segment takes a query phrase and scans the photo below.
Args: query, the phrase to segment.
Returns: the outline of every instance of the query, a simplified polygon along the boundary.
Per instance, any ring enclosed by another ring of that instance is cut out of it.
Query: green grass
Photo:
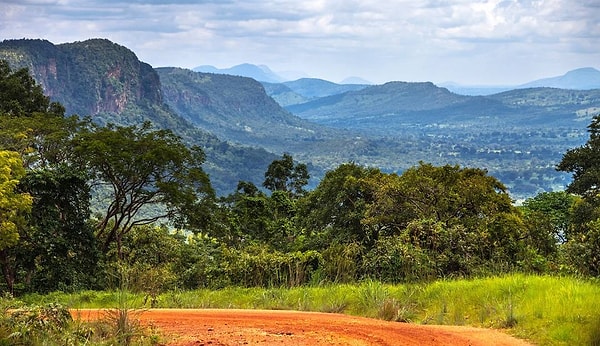
[[[310,287],[284,288],[228,288],[216,291],[206,290],[164,292],[158,299],[158,308],[232,308],[255,309],[284,309],[344,313],[388,320],[427,324],[465,325],[478,327],[502,329],[511,334],[540,345],[600,345],[600,312],[596,311],[600,304],[600,283],[569,277],[541,276],[516,274],[507,276],[465,280],[444,280],[426,284],[389,285],[373,281],[366,281],[356,284],[341,284]],[[122,292],[96,292],[87,291],[74,294],[55,293],[47,296],[25,296],[23,301],[37,304],[56,302],[75,308],[115,308],[123,298]],[[144,296],[127,294],[128,306],[135,308],[143,308]]]

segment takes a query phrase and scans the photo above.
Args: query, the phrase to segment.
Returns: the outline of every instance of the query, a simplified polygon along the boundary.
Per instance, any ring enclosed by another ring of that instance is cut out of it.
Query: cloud
[[[497,68],[495,80],[536,77],[535,73],[549,73],[550,69],[578,68],[574,65],[584,63],[588,65],[600,60],[597,48],[600,43],[600,4],[595,0],[493,0],[483,1],[461,0],[384,1],[366,0],[219,0],[207,1],[185,0],[2,0],[0,7],[0,36],[6,38],[46,38],[55,43],[75,41],[93,37],[105,37],[130,48],[144,60],[158,66],[170,65],[191,67],[202,64],[211,64],[225,67],[244,62],[263,63],[275,69],[303,70],[318,77],[342,79],[346,76],[365,74],[364,78],[381,81],[392,78],[422,80],[447,78],[473,80],[483,77],[489,66],[514,65],[515,72],[509,74],[508,67]],[[554,61],[535,61],[543,55]]]

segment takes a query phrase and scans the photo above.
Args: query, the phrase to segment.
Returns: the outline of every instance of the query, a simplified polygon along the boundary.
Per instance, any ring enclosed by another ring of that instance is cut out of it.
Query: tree
[[[15,272],[14,268],[11,264],[8,250],[18,244],[20,231],[25,223],[25,214],[29,212],[32,204],[31,196],[27,193],[19,192],[17,188],[20,179],[25,175],[25,171],[18,153],[0,150],[0,264],[2,268],[3,275],[9,291],[12,292],[15,280]]]
[[[32,200],[30,195],[17,190],[18,183],[25,175],[25,171],[18,153],[2,150],[0,153],[0,251],[12,246],[16,245],[19,239],[19,231],[18,233],[19,224],[24,223],[23,214],[30,211]]]
[[[0,148],[17,152],[20,154],[26,168],[33,169],[47,168],[53,165],[68,163],[72,158],[73,150],[69,147],[72,136],[82,125],[77,116],[65,117],[65,109],[61,104],[54,102],[44,95],[42,89],[29,74],[28,69],[23,69],[13,72],[5,61],[0,61]]]
[[[368,206],[373,200],[373,186],[366,182],[367,177],[376,182],[384,176],[378,169],[362,167],[354,163],[346,163],[331,171],[327,172],[317,187],[300,201],[299,222],[304,229],[307,237],[313,239],[317,248],[325,248],[334,243],[348,243],[357,242],[361,244],[373,243],[375,236],[362,222]]]
[[[117,242],[117,250],[120,256],[122,238],[135,226],[150,224],[162,219],[169,219],[179,226],[183,227],[202,228],[208,225],[215,196],[207,174],[202,170],[201,165],[204,161],[204,154],[199,147],[188,148],[181,140],[169,130],[153,130],[149,121],[139,126],[122,127],[111,125],[101,127],[94,125],[78,134],[75,140],[76,144],[75,151],[84,161],[90,175],[97,185],[108,188],[108,200],[104,207],[105,211],[96,226],[97,236],[104,239],[104,250],[107,251],[111,242]]]
[[[309,177],[307,166],[304,164],[294,164],[292,156],[288,154],[283,154],[282,159],[273,161],[269,166],[265,174],[265,181],[263,182],[263,186],[271,191],[286,191],[295,196],[300,196],[305,193],[304,188],[308,183]]]
[[[34,287],[46,289],[56,289],[59,284],[63,287],[88,280],[78,276],[95,265],[93,236],[86,224],[89,214],[89,188],[86,181],[73,165],[73,153],[70,140],[82,124],[76,116],[64,117],[64,107],[45,96],[41,87],[29,74],[27,69],[12,71],[6,62],[0,62],[0,148],[12,150],[19,156],[21,169],[25,172],[17,187],[19,193],[32,197],[30,212],[23,216],[16,231],[20,241],[2,249],[2,266],[10,290],[21,273],[25,284],[38,280]]]
[[[567,242],[562,246],[568,265],[579,273],[596,276],[600,276],[600,258],[597,254],[600,247],[600,137],[600,114],[595,116],[588,127],[589,139],[583,146],[568,150],[564,155],[561,161],[557,166],[557,170],[572,173],[572,180],[565,191],[581,196],[582,199],[574,203],[571,213],[571,219],[573,226],[567,234]]]
[[[50,170],[38,170],[29,172],[20,183],[20,189],[27,191],[33,197],[33,208],[27,218],[29,227],[24,230],[21,237],[21,244],[13,252],[16,266],[24,272],[25,283],[35,292],[47,292],[55,290],[92,288],[94,286],[98,257],[93,227],[88,222],[90,214],[90,189],[85,175],[68,167],[63,166]]]
[[[448,227],[459,224],[469,228],[481,227],[501,213],[510,213],[515,212],[510,198],[506,192],[506,188],[496,179],[488,175],[486,171],[475,168],[461,168],[457,166],[447,165],[438,167],[420,162],[419,166],[413,167],[407,170],[400,176],[392,176],[379,182],[372,182],[377,188],[375,195],[375,200],[368,212],[368,224],[386,229],[389,235],[403,229],[412,221],[428,219],[440,222]]]
[[[589,139],[583,146],[568,150],[564,155],[561,161],[557,166],[557,170],[572,173],[573,177],[572,181],[567,187],[567,192],[573,193],[589,199],[596,198],[600,192],[600,115],[596,115],[588,127],[588,131],[590,135]]]
[[[572,210],[578,199],[576,196],[565,191],[557,191],[555,192],[543,192],[535,196],[524,201],[522,208],[524,214],[534,220],[538,223],[546,223],[549,228],[546,232],[554,237],[555,241],[566,242],[571,231],[572,215]]]
[[[426,256],[434,265],[437,275],[460,274],[469,274],[479,267],[486,265],[497,270],[507,270],[517,266],[523,255],[524,240],[527,235],[520,213],[513,205],[504,186],[495,178],[487,175],[486,171],[475,168],[461,168],[457,166],[447,165],[438,167],[420,162],[419,166],[412,167],[399,176],[392,174],[376,179],[366,179],[367,183],[373,187],[372,200],[368,205],[362,224],[376,234],[387,237],[399,237],[412,246],[403,250],[410,254],[413,250],[421,256]]]
[[[6,61],[0,60],[0,114],[7,116],[18,117],[30,116],[36,113],[53,113],[60,116],[64,115],[64,107],[57,103],[51,102],[48,97],[44,95],[42,87],[31,77],[27,69],[22,69],[15,71],[12,70]]]

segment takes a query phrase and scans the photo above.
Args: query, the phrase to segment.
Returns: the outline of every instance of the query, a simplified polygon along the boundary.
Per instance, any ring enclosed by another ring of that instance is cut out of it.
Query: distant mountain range
[[[441,83],[440,86],[444,87],[456,93],[466,95],[489,95],[515,89],[519,89],[543,87],[578,90],[600,89],[600,71],[591,67],[586,67],[573,70],[568,72],[564,75],[536,80],[521,85],[511,86],[468,86],[450,82],[446,83]]]
[[[277,83],[285,81],[284,77],[280,76],[274,72],[266,65],[257,65],[246,63],[223,69],[222,69],[209,65],[204,65],[193,68],[192,70],[197,72],[232,75],[237,76],[248,77],[261,82]]]
[[[241,74],[255,69],[249,65],[231,72],[233,76],[203,67],[207,73],[177,68],[155,68],[142,62],[127,48],[106,40],[95,39],[58,45],[42,40],[6,40],[0,43],[0,58],[8,61],[14,67],[27,67],[51,98],[64,104],[68,112],[92,116],[98,123],[135,124],[149,119],[159,127],[171,129],[190,143],[202,146],[207,153],[206,169],[220,194],[233,192],[239,179],[261,185],[267,165],[282,152],[289,152],[298,160],[308,164],[312,176],[318,179],[326,171],[348,161],[378,167],[387,172],[400,172],[423,161],[439,165],[448,164],[484,168],[507,185],[515,198],[525,198],[542,191],[563,189],[570,177],[553,169],[566,150],[584,143],[587,138],[586,128],[593,116],[600,113],[600,89],[585,90],[561,89],[555,85],[593,86],[596,70],[588,68],[572,71],[563,76],[541,81],[554,87],[524,87],[484,96],[467,96],[430,83],[389,82],[381,85],[359,84],[339,84],[311,78],[282,82],[258,82]],[[268,74],[269,68],[258,68]]]
[[[315,78],[303,78],[291,81],[272,71],[267,65],[255,65],[246,63],[229,68],[221,69],[209,65],[199,66],[192,70],[199,72],[226,74],[252,78],[264,84],[275,84],[280,83],[289,87],[294,92],[304,97],[301,101],[306,101],[318,97],[328,96],[338,92],[329,90],[349,85],[359,85],[354,90],[374,84],[359,77],[348,77],[339,84]],[[489,95],[515,89],[541,87],[580,90],[600,89],[600,71],[592,67],[586,67],[569,71],[564,75],[536,80],[520,85],[507,85],[503,86],[485,85],[464,85],[453,82],[438,83],[438,86],[444,87],[457,94],[474,96],[481,95]],[[276,86],[267,85],[271,96],[285,105],[289,105],[290,95],[286,94],[288,90],[280,89]],[[313,85],[308,85],[308,81],[312,81]],[[306,95],[307,92],[312,94]]]

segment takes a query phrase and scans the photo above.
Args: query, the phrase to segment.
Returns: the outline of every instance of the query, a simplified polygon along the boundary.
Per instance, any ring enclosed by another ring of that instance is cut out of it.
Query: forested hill
[[[473,98],[452,93],[444,88],[440,88],[429,82],[418,83],[400,82],[389,82],[382,85],[371,86],[360,90],[346,92],[321,98],[306,103],[286,107],[292,112],[304,118],[325,120],[335,118],[347,118],[391,114],[397,113],[401,111],[429,111],[454,106],[468,102]]]
[[[45,94],[64,105],[68,114],[77,114],[81,116],[91,116],[94,121],[101,124],[112,123],[119,125],[140,124],[147,119],[160,128],[167,128],[184,138],[187,143],[202,146],[207,154],[206,169],[216,190],[221,193],[231,193],[240,179],[259,183],[267,166],[276,156],[262,149],[239,146],[224,141],[209,132],[195,126],[177,114],[164,103],[159,76],[151,66],[138,60],[135,54],[127,48],[103,39],[93,39],[86,41],[56,45],[44,40],[7,40],[0,42],[0,60],[7,60],[13,68],[27,67],[38,83],[43,86]]]
[[[151,66],[138,60],[135,54],[127,48],[103,39],[93,39],[86,41],[56,45],[44,40],[19,40],[3,41],[0,45],[0,58],[7,61],[14,67],[27,67],[32,75],[43,87],[46,94],[66,107],[68,112],[83,115],[103,113],[121,113],[134,105],[161,106],[162,102],[159,78]]]
[[[165,101],[175,112],[199,127],[219,137],[249,145],[263,147],[274,152],[293,151],[295,146],[333,136],[332,131],[293,115],[284,109],[265,93],[263,86],[258,82],[250,78],[229,75],[197,72],[179,68],[156,68],[162,84]]]

